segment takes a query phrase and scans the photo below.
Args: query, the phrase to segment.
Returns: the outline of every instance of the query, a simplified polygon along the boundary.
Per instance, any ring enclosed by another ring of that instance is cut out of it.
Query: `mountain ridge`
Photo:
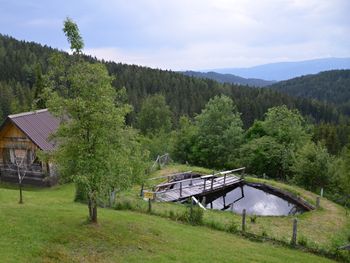
[[[239,76],[245,78],[253,78],[262,79],[270,81],[280,81],[290,79],[292,78],[310,74],[316,74],[323,71],[342,69],[350,69],[350,58],[340,58],[333,57],[329,58],[325,58],[306,60],[301,61],[281,62],[271,63],[259,65],[251,67],[239,68],[221,68],[204,70],[200,70],[200,72],[207,72],[212,71],[223,74],[231,74]]]
[[[188,71],[183,71],[179,72],[181,73],[188,76],[200,78],[205,78],[215,80],[221,83],[227,83],[239,85],[245,85],[253,87],[264,87],[272,84],[276,82],[272,81],[268,81],[263,79],[248,78],[245,78],[231,74],[223,74],[211,71],[210,72]]]

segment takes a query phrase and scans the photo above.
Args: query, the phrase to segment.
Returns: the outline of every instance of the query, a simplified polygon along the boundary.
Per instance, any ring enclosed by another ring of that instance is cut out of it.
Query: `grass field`
[[[87,209],[85,205],[73,202],[74,188],[71,184],[48,189],[29,189],[24,192],[24,205],[18,204],[18,190],[12,189],[0,188],[0,262],[128,262],[282,262],[331,262],[330,260],[299,251],[264,243],[253,242],[225,232],[212,230],[206,227],[195,227],[154,216],[128,211],[117,211],[109,209],[99,209],[99,225],[86,224]]]

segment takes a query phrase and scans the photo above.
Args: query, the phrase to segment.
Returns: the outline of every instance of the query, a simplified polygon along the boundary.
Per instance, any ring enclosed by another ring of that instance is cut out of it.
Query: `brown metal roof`
[[[13,115],[9,115],[8,118],[34,142],[41,150],[48,151],[52,150],[55,146],[53,142],[49,140],[49,136],[56,131],[59,125],[59,120],[55,117],[46,109],[36,111],[17,114]]]

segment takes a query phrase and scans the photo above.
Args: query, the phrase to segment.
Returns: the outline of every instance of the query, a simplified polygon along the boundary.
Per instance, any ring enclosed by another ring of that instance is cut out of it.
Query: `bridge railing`
[[[166,176],[162,176],[148,179],[150,180],[154,180],[158,179],[167,178],[167,183],[162,183],[152,187],[152,192],[155,194],[160,194],[165,192],[174,191],[179,191],[180,197],[182,197],[183,190],[188,188],[192,188],[194,186],[199,186],[199,187],[203,185],[203,191],[209,190],[213,190],[214,186],[214,181],[216,178],[223,177],[223,186],[226,186],[226,182],[227,176],[236,172],[244,172],[239,179],[243,179],[245,167],[241,167],[243,168],[239,168],[231,170],[215,173],[198,177],[192,177],[191,173],[190,178],[178,180],[170,181],[170,178],[176,179],[177,176],[190,173],[192,172],[187,172],[174,174]],[[140,195],[143,196],[144,186],[143,184]],[[207,183],[210,179],[210,186],[211,187],[207,188]],[[199,181],[201,182],[193,184],[193,181]],[[179,188],[174,186],[179,185]],[[187,186],[183,184],[188,183]]]

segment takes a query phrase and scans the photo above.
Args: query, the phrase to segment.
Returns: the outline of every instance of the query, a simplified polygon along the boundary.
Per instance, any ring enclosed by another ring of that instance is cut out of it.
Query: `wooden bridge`
[[[149,193],[153,193],[153,199],[160,201],[167,202],[180,201],[188,198],[194,196],[201,196],[206,195],[210,193],[216,192],[232,186],[240,184],[244,180],[242,176],[238,176],[233,173],[244,172],[245,168],[242,168],[201,176],[195,174],[193,176],[192,172],[187,172],[179,174],[164,176],[163,177],[151,178],[150,180],[160,179],[163,178],[167,178],[167,182],[159,184],[153,187],[153,191],[147,191],[142,189],[142,194],[145,192]]]

